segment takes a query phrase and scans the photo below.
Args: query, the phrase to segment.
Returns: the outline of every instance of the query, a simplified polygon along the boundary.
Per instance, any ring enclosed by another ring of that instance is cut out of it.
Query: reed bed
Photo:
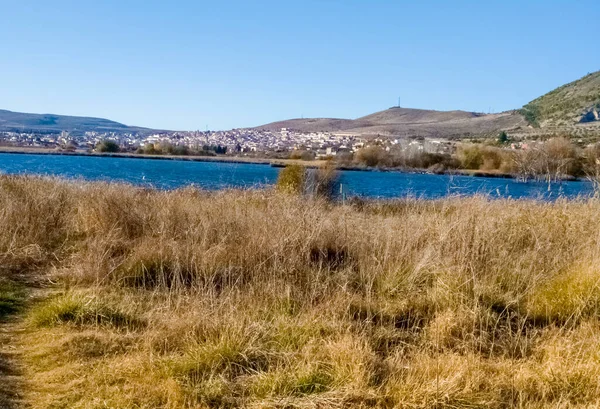
[[[270,190],[237,190],[210,192],[189,188],[169,192],[117,184],[2,175],[0,179],[0,271],[7,280],[22,276],[52,284],[49,295],[25,309],[28,328],[21,338],[26,379],[25,399],[37,408],[328,408],[332,407],[421,408],[590,408],[600,406],[600,273],[600,200],[590,199],[549,202],[500,200],[477,197],[434,200],[352,201],[344,206]]]

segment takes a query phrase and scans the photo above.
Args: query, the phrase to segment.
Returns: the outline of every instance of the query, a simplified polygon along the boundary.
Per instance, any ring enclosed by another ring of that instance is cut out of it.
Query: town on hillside
[[[147,153],[162,146],[184,147],[192,151],[211,150],[223,154],[235,155],[244,154],[265,155],[277,153],[288,154],[295,152],[304,152],[313,159],[335,156],[342,153],[353,153],[370,144],[378,144],[388,151],[393,147],[405,150],[416,150],[431,153],[451,153],[454,143],[448,140],[422,137],[406,138],[388,138],[380,137],[368,138],[358,135],[334,132],[301,132],[282,127],[279,132],[246,128],[223,131],[210,131],[170,132],[154,133],[149,135],[111,132],[86,132],[82,135],[73,135],[66,131],[58,133],[23,132],[0,132],[0,144],[7,146],[54,149],[77,152],[92,152],[101,142],[112,141],[117,144],[122,152],[130,152]]]

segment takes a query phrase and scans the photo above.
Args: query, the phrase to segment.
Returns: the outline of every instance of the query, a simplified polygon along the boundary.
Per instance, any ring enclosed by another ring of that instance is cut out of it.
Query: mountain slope
[[[532,101],[523,107],[521,112],[532,125],[537,126],[551,126],[570,125],[580,122],[586,122],[586,116],[591,121],[597,120],[597,113],[594,119],[594,113],[600,110],[600,71],[598,71],[587,75],[580,79],[564,85]],[[586,115],[591,112],[590,116]]]
[[[273,131],[279,131],[282,127],[303,132],[338,132],[366,136],[385,136],[389,137],[406,136],[418,136],[447,138],[471,135],[492,134],[502,129],[511,129],[526,125],[521,115],[515,112],[509,112],[498,114],[486,114],[462,111],[440,111],[394,107],[378,112],[356,119],[311,118],[307,119],[295,119],[267,124],[256,128]]]
[[[351,128],[355,126],[354,120],[333,118],[299,118],[295,119],[292,119],[274,122],[256,127],[255,129],[274,131],[279,131],[284,128],[305,132],[333,132]]]
[[[136,133],[149,133],[154,131],[146,128],[128,126],[117,122],[101,118],[69,116],[49,114],[35,114],[14,112],[5,110],[0,110],[0,131],[53,132],[67,131],[74,134],[83,133],[90,131],[103,132]]]

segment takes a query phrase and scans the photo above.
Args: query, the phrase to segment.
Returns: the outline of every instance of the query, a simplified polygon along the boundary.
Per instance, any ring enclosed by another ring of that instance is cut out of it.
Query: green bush
[[[103,140],[96,145],[95,149],[97,152],[110,153],[116,153],[120,151],[120,147],[119,146],[116,142],[109,140]]]
[[[476,170],[480,168],[484,161],[484,157],[481,150],[478,146],[474,146],[460,147],[458,154],[462,167],[465,169],[472,169]]]
[[[305,168],[301,165],[292,164],[294,165],[289,165],[282,169],[279,174],[276,185],[278,190],[287,193],[295,193],[299,194],[303,192],[305,180]]]
[[[307,169],[301,165],[294,164],[286,166],[280,173],[276,185],[278,190],[286,193],[301,194],[328,199],[334,197],[337,184],[337,171],[332,163],[329,163],[317,169]]]
[[[506,169],[510,167],[510,155],[506,150],[491,146],[471,145],[463,145],[458,148],[457,157],[462,167],[462,168],[476,170],[491,170]]]
[[[531,104],[526,104],[519,112],[531,126],[535,127],[539,127],[539,120],[540,114],[538,106]]]
[[[505,131],[501,131],[498,137],[498,142],[501,146],[502,145],[506,144],[509,140],[507,133]]]

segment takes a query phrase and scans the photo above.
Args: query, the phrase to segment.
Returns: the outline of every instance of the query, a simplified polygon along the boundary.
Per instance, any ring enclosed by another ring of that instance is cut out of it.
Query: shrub
[[[312,151],[304,150],[294,150],[290,155],[289,159],[298,160],[311,161],[315,159],[315,155]]]
[[[115,153],[120,152],[120,148],[118,144],[116,142],[109,140],[103,140],[96,145],[95,149],[97,152],[110,153]]]
[[[279,174],[276,185],[278,190],[287,193],[295,193],[299,194],[303,192],[304,188],[305,179],[306,175],[305,168],[301,165],[289,165],[282,169]]]
[[[337,184],[338,174],[333,164],[330,162],[316,169],[307,169],[303,166],[294,164],[287,166],[280,171],[276,186],[278,190],[286,193],[303,194],[310,196],[324,198],[328,199],[334,197]]]
[[[484,156],[480,147],[478,146],[472,145],[470,146],[461,146],[458,152],[458,156],[462,166],[465,169],[474,169],[476,170],[480,168],[484,162]]]
[[[565,175],[580,176],[583,172],[584,168],[582,160],[576,147],[566,137],[553,138],[545,142],[534,144],[526,150],[522,151],[519,155],[515,156],[517,171],[522,177],[529,177],[551,179],[558,179]]]
[[[362,148],[355,153],[355,159],[358,163],[363,164],[369,167],[381,166],[384,165],[388,155],[382,147],[378,146],[371,146]]]
[[[582,160],[582,170],[586,175],[594,180],[600,180],[600,144],[596,142],[596,144],[589,146],[584,150]]]
[[[540,112],[538,106],[534,104],[526,104],[519,112],[531,126],[535,127],[539,127],[539,122]]]
[[[506,144],[509,140],[507,133],[504,131],[503,131],[498,135],[498,139],[497,140],[500,145],[502,145]]]
[[[338,173],[333,164],[330,162],[320,167],[315,170],[311,169],[307,175],[305,186],[305,191],[309,194],[322,198],[329,199],[335,196],[337,187]]]
[[[460,145],[456,154],[458,159],[464,169],[483,170],[491,170],[508,169],[511,161],[510,155],[506,150],[491,146],[479,145]]]

